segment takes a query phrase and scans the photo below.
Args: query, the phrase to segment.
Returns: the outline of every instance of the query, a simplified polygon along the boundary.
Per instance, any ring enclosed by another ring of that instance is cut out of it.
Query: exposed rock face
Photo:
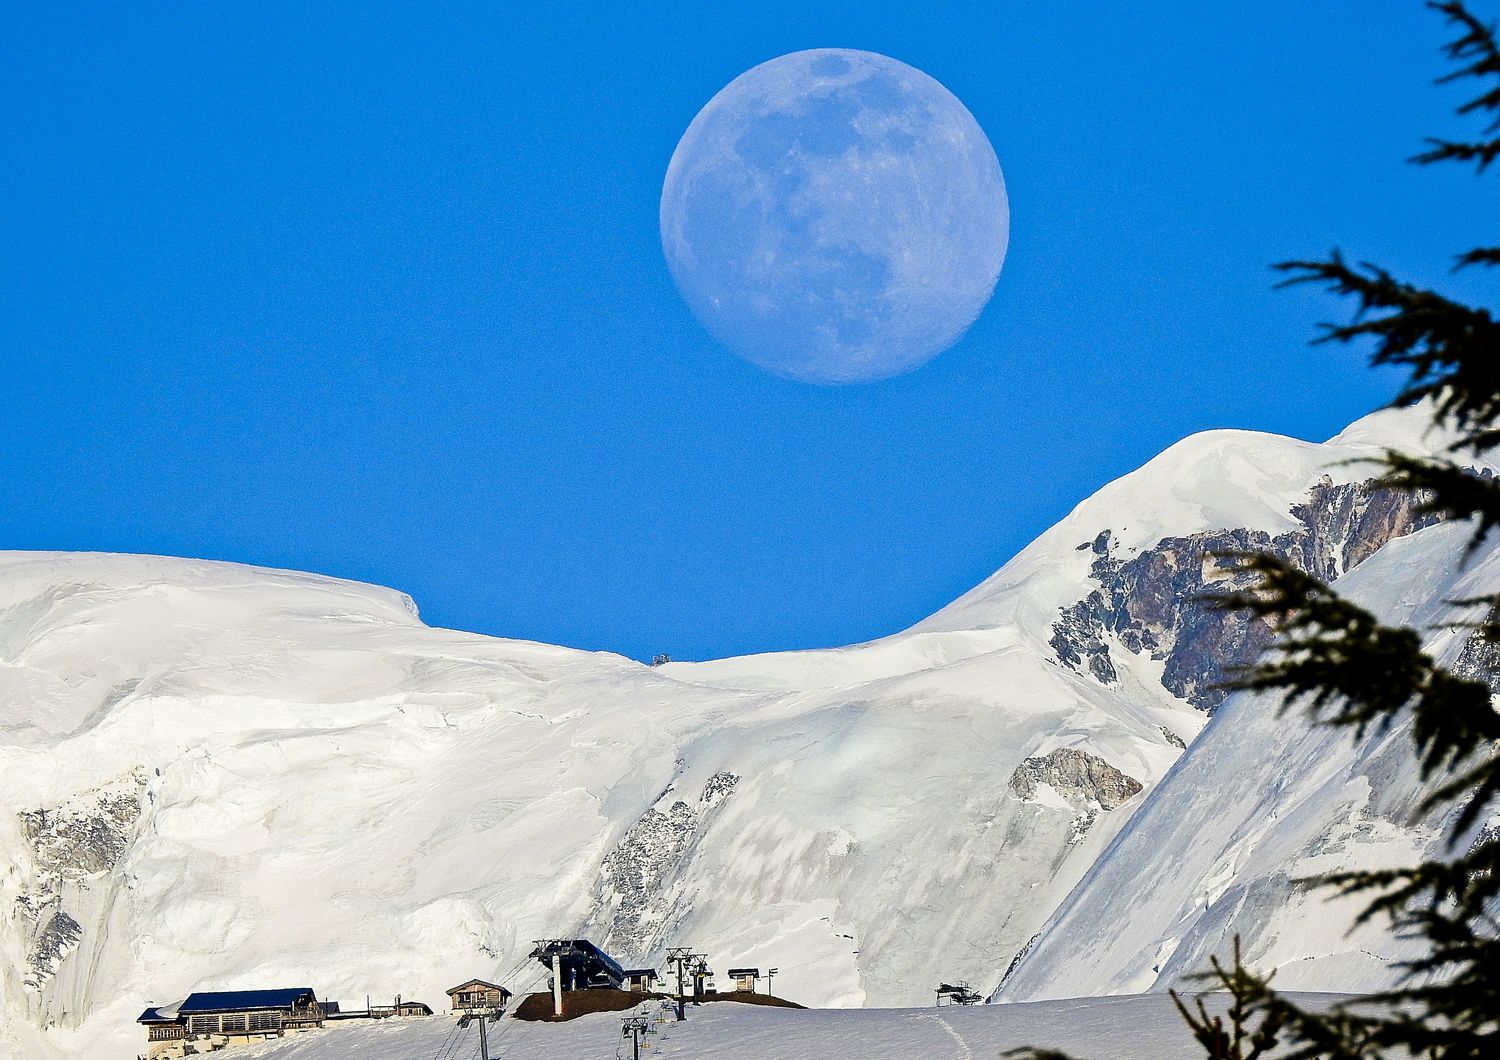
[[[1109,654],[1109,648],[1102,635],[1105,628],[1097,619],[1094,609],[1085,605],[1094,600],[1097,593],[1091,595],[1088,599],[1063,610],[1054,627],[1050,644],[1059,660],[1075,669],[1086,669],[1103,684],[1111,684],[1119,678]],[[1106,530],[1100,533],[1093,542],[1080,545],[1079,550],[1091,549],[1096,556],[1091,574],[1100,581],[1100,564],[1109,562],[1110,531]]]
[[[1482,637],[1477,630],[1466,642],[1452,668],[1457,675],[1484,681],[1489,685],[1492,695],[1500,695],[1500,641]],[[1500,623],[1500,607],[1491,609],[1485,620],[1488,624]]]
[[[1042,756],[1028,758],[1014,771],[1009,782],[1009,791],[1024,802],[1036,800],[1039,787],[1046,785],[1069,805],[1075,813],[1067,841],[1070,846],[1082,843],[1102,811],[1114,809],[1142,790],[1142,785],[1101,758],[1075,748],[1063,747]]]
[[[1468,638],[1452,667],[1453,672],[1460,676],[1483,681],[1490,687],[1492,697],[1500,695],[1500,640],[1488,639],[1476,631]],[[1500,841],[1500,813],[1495,813],[1476,833],[1468,848],[1470,855],[1482,845]],[[1485,618],[1486,623],[1493,624],[1500,622],[1500,606],[1491,609]]]
[[[16,900],[16,913],[25,925],[29,943],[28,965],[22,980],[31,991],[41,992],[85,936],[86,928],[73,914],[82,915],[73,903],[90,904],[88,896],[96,887],[108,885],[110,875],[128,850],[141,814],[145,775],[137,771],[106,787],[83,792],[59,806],[25,811],[18,815],[23,833],[31,844],[32,883]]]
[[[603,936],[604,946],[629,961],[640,960],[657,947],[675,917],[683,915],[691,905],[691,896],[679,895],[675,880],[689,859],[705,818],[734,791],[740,777],[722,770],[709,779],[695,805],[676,799],[663,809],[649,808],[626,833],[604,861],[594,889],[595,909],[585,929]]]
[[[1117,808],[1143,789],[1141,783],[1117,769],[1102,758],[1072,747],[1062,747],[1044,756],[1028,758],[1014,771],[1009,783],[1010,791],[1025,802],[1035,798],[1039,786],[1045,783],[1077,809],[1086,809],[1092,804],[1106,810]]]
[[[74,881],[112,869],[128,847],[132,827],[140,815],[139,791],[133,788],[94,792],[59,808],[31,810],[20,814],[23,831],[31,842],[40,882]]]
[[[1032,935],[1025,945],[1018,951],[1007,966],[1001,977],[999,986],[1003,987],[1021,963],[1031,951],[1040,937],[1040,933]]]
[[[55,975],[64,958],[76,948],[83,934],[82,926],[68,914],[59,909],[52,914],[42,929],[36,934],[28,958],[28,969],[23,981],[30,988],[39,989]]]
[[[1418,501],[1407,493],[1376,488],[1372,482],[1336,484],[1325,478],[1292,513],[1304,526],[1274,537],[1263,531],[1232,529],[1164,539],[1152,547],[1130,556],[1118,556],[1109,530],[1079,548],[1094,552],[1091,577],[1100,587],[1062,611],[1053,628],[1052,646],[1060,662],[1109,684],[1118,678],[1111,644],[1165,663],[1161,684],[1174,694],[1210,714],[1228,694],[1223,685],[1236,669],[1253,663],[1272,639],[1271,629],[1262,621],[1242,613],[1216,610],[1210,597],[1238,587],[1242,578],[1216,558],[1218,554],[1248,551],[1270,552],[1326,581],[1332,581],[1390,541],[1432,524],[1437,518],[1418,512]]]

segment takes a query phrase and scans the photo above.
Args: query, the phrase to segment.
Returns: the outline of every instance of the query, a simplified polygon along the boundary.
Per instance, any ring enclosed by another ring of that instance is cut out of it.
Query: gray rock
[[[1273,638],[1270,628],[1258,618],[1215,608],[1212,597],[1243,585],[1245,578],[1217,557],[1244,551],[1270,552],[1327,581],[1332,581],[1389,542],[1438,521],[1409,494],[1377,488],[1372,481],[1335,485],[1325,477],[1291,513],[1303,526],[1274,537],[1262,531],[1231,529],[1165,539],[1133,556],[1118,557],[1107,529],[1086,546],[1095,555],[1090,574],[1100,588],[1060,612],[1050,643],[1060,662],[1108,684],[1117,680],[1117,668],[1109,654],[1111,638],[1129,651],[1164,661],[1162,686],[1198,708],[1211,714],[1229,693],[1225,685],[1239,669],[1253,664]]]
[[[19,814],[22,829],[32,846],[34,861],[43,880],[75,881],[113,869],[128,848],[135,824],[141,813],[140,790],[133,786],[124,790],[106,790],[59,808],[30,810]]]
[[[147,781],[144,773],[137,771],[110,785],[78,794],[59,806],[24,811],[17,816],[23,833],[29,841],[31,877],[16,900],[15,910],[29,944],[24,986],[41,992],[85,934],[85,928],[64,906],[65,897],[70,908],[91,890],[113,887],[112,874],[129,849],[142,813],[142,794]]]
[[[82,925],[60,909],[54,911],[44,927],[35,937],[27,960],[28,970],[23,982],[28,987],[34,990],[41,989],[56,973],[64,958],[77,947],[83,933]]]
[[[1475,630],[1468,638],[1453,665],[1452,670],[1456,675],[1482,681],[1488,684],[1492,695],[1500,695],[1500,642],[1481,635],[1481,631]],[[1500,622],[1500,606],[1489,610],[1484,621],[1491,625]]]
[[[602,939],[607,948],[629,962],[639,960],[656,948],[664,933],[691,902],[682,905],[673,885],[689,861],[705,818],[733,794],[740,777],[723,770],[710,777],[695,805],[677,799],[662,809],[650,808],[632,825],[603,861],[594,889],[594,910],[584,928]]]
[[[1111,810],[1121,805],[1142,790],[1142,784],[1119,770],[1100,757],[1071,747],[1063,747],[1043,756],[1028,758],[1013,772],[1008,789],[1022,801],[1032,801],[1040,784],[1047,784],[1085,816],[1097,809]],[[1081,829],[1085,832],[1092,819]]]

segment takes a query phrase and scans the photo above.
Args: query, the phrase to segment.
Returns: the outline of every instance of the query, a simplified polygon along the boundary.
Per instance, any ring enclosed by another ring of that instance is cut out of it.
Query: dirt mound
[[[551,993],[533,993],[526,996],[513,1008],[512,1015],[516,1019],[540,1022],[563,1022],[588,1013],[629,1011],[648,999],[673,999],[668,994],[617,990],[605,988],[566,992],[563,996],[563,1015],[559,1017],[553,1015],[553,999]],[[703,1002],[730,1002],[800,1009],[805,1006],[775,996],[745,992],[726,992],[703,995]]]
[[[554,1022],[566,1021],[588,1013],[627,1011],[647,1000],[664,995],[602,988],[567,992],[563,994],[563,1015],[559,1017],[553,1015],[553,998],[551,993],[532,993],[523,998],[513,1011],[513,1017],[520,1020]]]
[[[786,999],[776,996],[745,991],[733,991],[716,994],[708,994],[703,997],[703,1002],[722,1001],[797,1009],[804,1009],[804,1006]]]

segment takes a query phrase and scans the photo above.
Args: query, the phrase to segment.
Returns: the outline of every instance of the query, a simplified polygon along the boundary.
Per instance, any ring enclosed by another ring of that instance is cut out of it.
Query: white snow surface
[[[691,943],[717,963],[780,966],[777,992],[814,1006],[922,1004],[940,979],[991,987],[1178,758],[1160,726],[1191,737],[1203,717],[1159,686],[1148,660],[1127,660],[1120,684],[1106,686],[1057,664],[1047,643],[1058,608],[1087,595],[1089,556],[1077,547],[1109,528],[1124,549],[1148,547],[1161,537],[1233,526],[1279,531],[1292,525],[1289,511],[1321,477],[1366,478],[1341,462],[1411,441],[1420,413],[1377,413],[1326,445],[1231,430],[1194,436],[1092,497],[978,588],[905,633],[849,648],[648,667],[620,657],[426,627],[402,593],[318,576],[192,560],[96,554],[0,553],[0,945],[0,1056],[135,1055],[143,1037],[133,1021],[145,1005],[174,1002],[193,990],[311,984],[325,998],[403,995],[438,1003],[446,987],[476,975],[524,987],[531,939],[589,931],[627,961],[657,961],[665,945]],[[614,910],[599,906],[601,865],[644,814],[682,801],[694,822],[675,853],[654,839],[643,854],[655,869],[641,953],[622,952],[601,935]],[[1011,796],[1006,783],[1021,760],[1066,745],[1090,751],[1141,782],[1147,790],[1079,832],[1073,807]],[[76,815],[122,792],[140,803],[118,859],[102,872],[59,871],[27,832],[22,814]],[[37,923],[23,904],[65,911],[82,929],[39,985],[31,981]],[[738,777],[730,793],[703,798],[712,777]],[[1118,992],[1138,980],[1080,978]]]
[[[1339,871],[1405,866],[1442,850],[1445,815],[1422,816],[1417,809],[1427,791],[1413,761],[1409,719],[1357,743],[1348,731],[1310,723],[1301,707],[1283,714],[1273,695],[1241,693],[1230,698],[1050,921],[1035,944],[995,996],[1010,1001],[1147,991],[1181,984],[1242,935],[1247,965],[1275,974],[1280,989],[1374,991],[1396,984],[1399,962],[1421,954],[1420,940],[1395,938],[1382,920],[1354,927],[1365,898],[1341,898],[1300,881]],[[1388,621],[1427,629],[1427,648],[1443,663],[1453,663],[1469,634],[1453,624],[1477,620],[1483,613],[1447,603],[1493,592],[1500,581],[1500,548],[1487,547],[1467,566],[1468,526],[1438,525],[1389,544],[1339,581],[1339,592]]]
[[[813,1056],[825,1060],[992,1060],[1002,1051],[1029,1046],[1061,1049],[1082,1060],[1192,1060],[1204,1054],[1165,995],[1150,995],[998,1006],[804,1011],[716,1002],[692,1009],[687,1022],[658,1022],[642,1055],[657,1060],[807,1060]],[[446,1040],[455,1058],[478,1057],[477,1028],[457,1031],[451,1017],[436,1017],[364,1027],[331,1027],[319,1033],[238,1052],[249,1060],[408,1060],[438,1056]],[[491,1056],[519,1060],[604,1060],[631,1057],[630,1042],[620,1039],[621,1016],[597,1013],[560,1024],[526,1023],[509,1018],[488,1026]],[[1295,999],[1313,1009],[1343,1000],[1334,995],[1299,994]],[[647,1003],[637,1011],[654,1018],[662,1013],[658,1004]],[[1209,998],[1211,1010],[1223,1008],[1219,997]]]

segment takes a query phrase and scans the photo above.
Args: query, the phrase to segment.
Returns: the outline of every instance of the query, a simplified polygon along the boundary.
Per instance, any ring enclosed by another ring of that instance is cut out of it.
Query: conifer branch
[[[1480,429],[1500,418],[1500,326],[1487,310],[1468,307],[1428,290],[1396,280],[1389,272],[1370,263],[1349,266],[1336,250],[1327,261],[1286,261],[1274,267],[1290,275],[1280,286],[1315,282],[1356,301],[1355,319],[1347,325],[1326,325],[1317,341],[1346,343],[1365,338],[1374,339],[1373,367],[1393,366],[1407,370],[1409,380],[1391,403],[1393,408],[1431,399],[1440,422],[1450,422],[1467,434],[1453,447],[1482,452],[1500,443],[1500,432]]]
[[[1441,13],[1461,30],[1461,35],[1444,48],[1449,60],[1463,65],[1438,81],[1445,84],[1472,77],[1491,84],[1456,109],[1461,116],[1483,112],[1500,113],[1500,50],[1493,25],[1484,23],[1470,12],[1460,0],[1448,0],[1427,5]],[[1500,154],[1500,138],[1492,138],[1467,142],[1429,138],[1430,149],[1415,156],[1412,161],[1423,164],[1447,161],[1473,162],[1482,173]],[[1494,117],[1484,128],[1485,133],[1492,134],[1500,130],[1500,117]]]

